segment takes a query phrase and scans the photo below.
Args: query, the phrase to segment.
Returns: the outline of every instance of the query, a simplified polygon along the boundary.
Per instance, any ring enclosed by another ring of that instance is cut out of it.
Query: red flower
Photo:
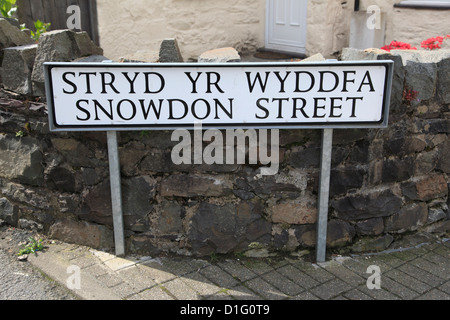
[[[417,50],[417,48],[416,47],[412,47],[409,43],[406,43],[398,41],[392,41],[389,45],[385,46],[384,45],[381,49],[388,51],[395,50],[393,49],[410,50]]]
[[[438,36],[433,38],[430,38],[426,40],[421,43],[421,47],[427,49],[432,50],[436,49],[440,49],[442,44],[445,39],[450,38],[450,35],[446,35],[445,37]]]

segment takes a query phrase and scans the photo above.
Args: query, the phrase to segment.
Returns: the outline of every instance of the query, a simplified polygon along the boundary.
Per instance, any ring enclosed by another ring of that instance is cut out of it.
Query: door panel
[[[267,0],[266,42],[266,48],[282,51],[305,54],[306,35],[307,1],[308,0]]]

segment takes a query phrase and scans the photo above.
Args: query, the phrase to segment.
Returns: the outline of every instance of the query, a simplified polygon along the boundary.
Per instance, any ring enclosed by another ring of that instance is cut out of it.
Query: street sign
[[[50,126],[51,131],[93,131],[153,130],[164,129],[192,128],[194,124],[201,123],[204,128],[281,128],[285,129],[320,128],[356,128],[387,127],[389,108],[393,61],[347,62],[337,62],[311,63],[246,63],[212,64],[155,64],[93,63],[45,63],[45,70]]]
[[[117,131],[134,130],[159,130],[192,129],[199,124],[204,128],[225,129],[250,128],[283,129],[323,129],[318,207],[316,262],[325,262],[333,129],[356,128],[387,128],[393,72],[393,61],[386,61],[291,63],[158,64],[88,63],[45,63],[44,67],[50,131],[107,131],[116,255],[124,255],[125,251]]]

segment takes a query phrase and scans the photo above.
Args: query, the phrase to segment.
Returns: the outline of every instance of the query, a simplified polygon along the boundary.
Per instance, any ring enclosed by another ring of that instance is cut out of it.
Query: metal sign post
[[[333,129],[323,129],[322,140],[320,172],[318,204],[317,234],[316,253],[316,262],[325,262],[326,256],[327,229],[328,215],[329,191],[330,185],[331,163],[332,149]]]
[[[121,183],[120,164],[118,147],[117,132],[113,131],[107,131],[107,138],[109,161],[110,176],[111,196],[112,206],[113,222],[114,232],[115,250],[116,256],[121,256],[125,255],[125,247],[124,232],[123,219],[122,200]]]

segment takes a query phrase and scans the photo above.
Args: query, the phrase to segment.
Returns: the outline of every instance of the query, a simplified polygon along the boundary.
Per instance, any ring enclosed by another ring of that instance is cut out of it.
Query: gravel
[[[20,248],[26,243],[30,236],[35,236],[31,231],[18,230],[13,228],[1,227],[0,232],[0,300],[74,300],[77,298],[72,296],[69,291],[44,275],[32,266],[26,259],[19,261],[17,254]]]

